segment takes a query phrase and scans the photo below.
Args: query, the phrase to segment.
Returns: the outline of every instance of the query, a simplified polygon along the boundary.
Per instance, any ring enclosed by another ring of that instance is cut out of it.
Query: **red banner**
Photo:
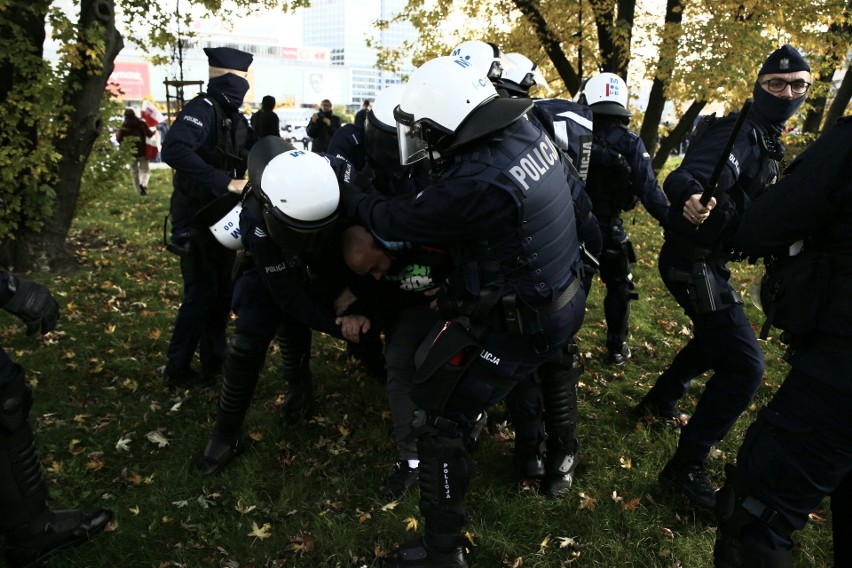
[[[116,61],[114,69],[108,81],[107,88],[114,93],[122,100],[140,100],[151,95],[150,85],[149,66],[148,62],[126,62]]]

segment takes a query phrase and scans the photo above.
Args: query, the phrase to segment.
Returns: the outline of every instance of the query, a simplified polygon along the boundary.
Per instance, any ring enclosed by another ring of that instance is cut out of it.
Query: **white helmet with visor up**
[[[536,86],[540,89],[547,89],[547,82],[537,65],[523,54],[517,53],[509,53],[503,56],[504,64],[504,68],[500,83],[500,85],[514,95],[523,96],[527,96],[532,87]]]
[[[479,71],[486,76],[489,80],[493,82],[499,79],[503,72],[503,65],[501,59],[501,52],[495,43],[489,43],[477,40],[472,40],[461,43],[452,50],[450,56],[455,58],[462,59],[470,63]]]
[[[531,100],[500,98],[491,82],[467,61],[450,56],[444,56],[428,61],[414,72],[406,85],[399,104],[394,113],[397,124],[401,164],[406,165],[427,157],[432,150],[447,153],[487,134],[504,128],[519,118],[532,107]]]

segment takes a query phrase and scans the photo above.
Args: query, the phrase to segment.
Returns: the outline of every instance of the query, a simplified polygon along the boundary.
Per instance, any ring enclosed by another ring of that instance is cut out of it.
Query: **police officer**
[[[345,315],[338,317],[332,309],[333,301],[345,284],[345,268],[338,247],[340,234],[338,220],[339,187],[337,175],[325,157],[293,148],[279,137],[267,137],[258,142],[249,157],[250,190],[244,198],[239,222],[243,253],[234,287],[233,310],[236,315],[235,328],[228,346],[214,430],[202,453],[194,462],[193,472],[203,476],[219,473],[243,450],[242,425],[250,404],[269,345],[276,333],[285,341],[285,372],[309,373],[310,338],[311,328],[342,339],[356,341],[371,328],[369,320],[363,316]],[[292,399],[291,405],[311,404],[310,400]],[[339,159],[335,164],[343,169],[352,167]]]
[[[586,297],[579,283],[579,250],[567,165],[549,138],[522,117],[532,104],[526,99],[500,98],[490,81],[464,60],[448,56],[431,60],[416,70],[408,82],[396,114],[402,164],[429,159],[434,179],[430,185],[414,196],[389,199],[376,191],[348,197],[348,212],[368,225],[382,240],[453,243],[454,270],[437,302],[444,310],[443,319],[421,346],[413,400],[418,404],[417,423],[421,514],[425,517],[425,535],[385,559],[385,566],[449,567],[466,566],[461,531],[468,516],[463,502],[472,467],[464,441],[478,416],[510,390],[518,377],[526,377],[570,340],[582,321]]]
[[[600,260],[600,276],[607,290],[604,300],[604,311],[607,327],[607,361],[617,366],[623,365],[631,355],[627,340],[631,299],[635,299],[632,266],[636,259],[632,245],[624,229],[620,214],[633,208],[639,200],[651,215],[664,227],[668,211],[667,200],[654,175],[650,157],[638,135],[629,129],[628,90],[626,83],[614,73],[602,73],[588,79],[581,93],[580,102],[589,105],[594,115],[593,140],[586,190],[593,203],[593,212],[599,223],[603,239],[603,250]]]
[[[763,356],[742,306],[742,301],[729,282],[730,272],[726,265],[734,250],[732,237],[748,204],[778,178],[778,163],[784,151],[779,138],[786,122],[805,100],[810,73],[807,63],[794,48],[786,45],[772,53],[761,66],[754,89],[754,103],[737,136],[730,155],[722,155],[737,117],[733,115],[718,120],[696,137],[681,165],[666,178],[664,188],[671,204],[666,225],[665,241],[660,253],[659,268],[663,281],[693,323],[694,334],[636,408],[641,413],[674,420],[681,416],[677,403],[687,391],[692,380],[709,370],[714,370],[689,422],[682,428],[677,451],[659,475],[661,484],[685,495],[695,504],[708,508],[713,507],[715,489],[706,472],[705,463],[711,447],[721,440],[750,402],[760,383],[763,373]],[[701,203],[701,195],[717,163],[724,164],[715,194],[705,207]]]
[[[579,439],[576,431],[579,410],[577,386],[582,371],[576,343],[572,340],[531,375],[520,381],[505,399],[515,432],[514,460],[522,477],[539,481],[538,487],[541,494],[552,497],[563,495],[570,489],[578,463]],[[587,174],[592,144],[592,111],[584,104],[559,98],[541,99],[536,98],[527,118],[546,133],[570,161],[569,175],[584,180]],[[469,56],[469,60],[481,69],[494,67],[490,57],[498,57],[500,73],[491,73],[492,82],[501,96],[528,98],[533,88],[546,88],[546,82],[537,65],[524,55],[517,53],[502,54],[491,44],[469,40],[454,50]],[[583,290],[588,293],[602,245],[600,228],[592,212],[592,204],[582,183],[571,182],[578,236],[583,250]],[[492,50],[484,49],[483,45],[492,46]]]
[[[228,192],[240,193],[245,185],[244,174],[247,151],[255,141],[255,137],[240,109],[249,87],[246,77],[253,55],[231,48],[204,48],[208,58],[210,79],[207,92],[188,102],[176,119],[164,141],[162,151],[163,160],[175,170],[170,210],[173,231],[168,249],[180,255],[184,294],[168,349],[164,378],[168,385],[187,387],[203,382],[208,382],[220,374],[226,345],[225,332],[229,310],[234,252],[218,245],[206,229],[193,229],[193,219],[202,208]],[[197,347],[203,370],[199,373],[190,366]]]
[[[29,566],[45,559],[61,549],[81,544],[101,533],[112,518],[112,512],[106,509],[90,511],[49,509],[47,505],[47,487],[41,476],[41,469],[32,432],[27,422],[32,403],[32,392],[25,381],[23,368],[11,360],[4,350],[0,347],[0,532],[5,536],[7,565],[11,567]],[[51,332],[56,325],[59,313],[58,304],[46,287],[24,278],[16,277],[3,270],[0,274],[0,307],[26,322],[28,335]]]
[[[852,278],[852,248],[852,188],[849,166],[852,161],[852,118],[844,118],[794,161],[783,179],[752,204],[741,221],[735,245],[747,253],[762,256],[777,255],[780,250],[805,249],[800,254],[822,253],[831,270],[820,279],[808,278],[788,293],[799,305],[809,303],[811,298],[826,297],[825,302],[819,306],[812,330],[804,332],[787,327],[783,337],[789,344],[787,362],[792,366],[782,385],[749,428],[738,454],[736,466],[727,466],[725,485],[719,490],[716,513],[719,521],[714,560],[717,567],[732,568],[743,566],[790,567],[793,563],[791,531],[801,529],[825,496],[832,494],[832,510],[836,499],[848,503],[849,477],[852,472],[852,421],[848,412],[852,401]],[[807,91],[808,79],[796,72],[774,75],[767,86],[780,92]],[[846,524],[845,533],[835,532],[835,551],[848,550],[849,528],[848,509],[839,512],[837,522]],[[837,557],[836,566],[849,566],[850,557]],[[771,307],[764,301],[763,310],[769,315]]]

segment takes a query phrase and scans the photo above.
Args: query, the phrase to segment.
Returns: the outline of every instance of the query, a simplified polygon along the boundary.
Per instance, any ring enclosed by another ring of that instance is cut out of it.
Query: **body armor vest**
[[[573,201],[568,180],[577,183],[569,174],[560,152],[546,134],[525,120],[519,120],[507,129],[507,136],[498,141],[482,144],[456,159],[445,172],[446,177],[483,182],[510,195],[517,209],[517,225],[500,236],[468,246],[465,252],[464,266],[467,292],[477,295],[482,288],[497,289],[499,297],[513,292],[529,306],[547,305],[563,292],[576,276],[579,264],[579,247]],[[470,266],[475,266],[478,282],[470,282]]]
[[[198,96],[204,98],[211,103],[215,112],[215,125],[216,143],[212,150],[208,150],[205,144],[198,151],[199,155],[204,161],[217,169],[231,173],[236,178],[241,178],[245,171],[246,165],[246,159],[242,155],[247,140],[248,128],[246,121],[240,119],[234,120],[232,116],[240,114],[236,112],[227,114],[216,98],[204,92]]]
[[[531,121],[541,126],[561,150],[567,154],[582,180],[586,180],[588,175],[592,145],[592,135],[593,115],[590,107],[569,100],[559,99],[535,99],[533,108],[529,115]]]
[[[621,212],[629,210],[636,206],[638,199],[632,186],[632,172],[626,159],[616,148],[617,142],[623,137],[628,135],[627,127],[623,125],[615,125],[600,132],[595,133],[588,178],[586,184],[586,190],[592,201],[594,214],[600,219],[607,219],[618,216]]]

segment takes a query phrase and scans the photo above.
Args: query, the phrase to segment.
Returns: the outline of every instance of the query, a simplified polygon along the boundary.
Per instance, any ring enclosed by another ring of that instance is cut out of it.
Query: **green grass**
[[[378,556],[421,531],[416,491],[391,507],[381,499],[378,488],[395,460],[383,386],[346,364],[338,341],[315,335],[313,365],[320,397],[319,417],[307,424],[287,428],[278,421],[277,408],[285,391],[277,352],[270,352],[246,427],[259,441],[221,475],[207,480],[191,476],[188,467],[210,434],[216,391],[169,392],[161,383],[160,370],[182,289],[176,258],[161,249],[162,224],[171,191],[167,171],[156,170],[146,199],[135,196],[128,177],[121,185],[96,188],[92,202],[82,208],[71,235],[83,268],[66,276],[36,275],[59,299],[63,314],[57,331],[42,340],[24,337],[21,324],[9,315],[0,320],[3,345],[25,367],[36,394],[31,417],[54,507],[109,505],[116,513],[115,529],[90,544],[58,555],[49,567],[273,567],[379,566]],[[573,566],[710,567],[714,530],[712,519],[658,488],[655,477],[677,445],[677,431],[637,423],[629,411],[689,337],[688,320],[666,292],[655,269],[661,233],[644,210],[624,214],[639,258],[635,276],[641,300],[633,304],[631,362],[618,372],[603,364],[605,331],[601,308],[602,286],[596,281],[580,341],[586,371],[581,380],[581,464],[570,497],[550,501],[518,486],[510,464],[512,441],[498,406],[475,457],[478,469],[469,493],[470,532],[476,545],[471,562],[480,567],[521,566],[527,568]],[[724,462],[733,460],[746,427],[783,378],[785,371],[777,341],[766,343],[767,376],[754,404],[710,459],[711,476],[721,482]],[[797,567],[831,565],[830,526],[812,523],[798,534]],[[734,274],[743,291],[757,271],[745,267]],[[683,407],[689,412],[703,383],[699,379]],[[169,443],[161,448],[146,437],[158,431]],[[758,312],[748,307],[756,327],[763,322]],[[828,519],[823,509],[813,519]]]

